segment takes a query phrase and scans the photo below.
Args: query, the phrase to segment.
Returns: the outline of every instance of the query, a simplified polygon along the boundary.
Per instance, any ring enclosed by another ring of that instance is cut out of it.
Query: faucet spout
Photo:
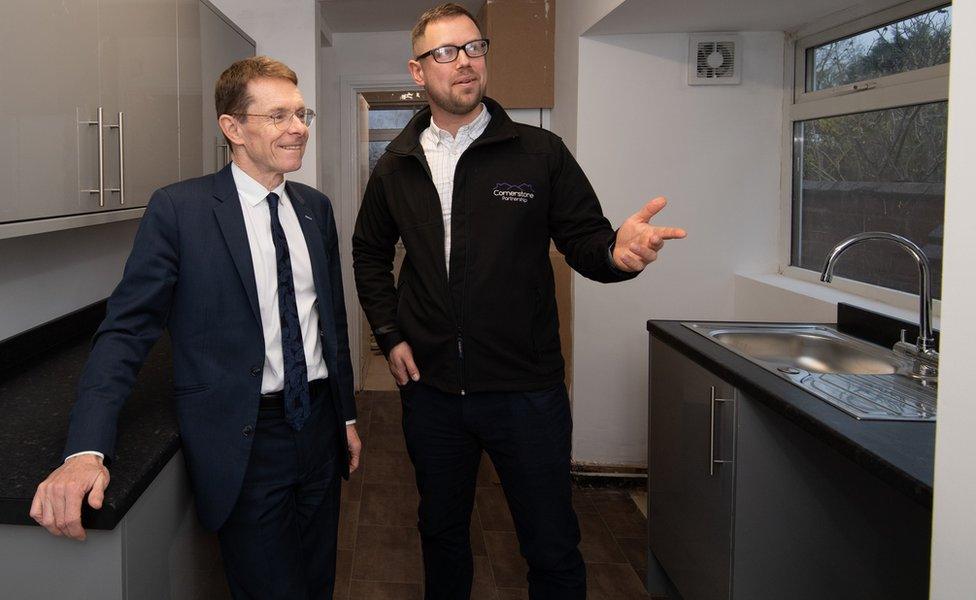
[[[921,248],[909,239],[895,234],[884,232],[864,232],[849,237],[837,244],[826,258],[821,275],[821,281],[828,283],[832,281],[834,266],[841,255],[848,249],[855,245],[870,240],[885,240],[897,243],[905,249],[915,258],[919,271],[919,334],[916,344],[918,354],[928,357],[933,357],[937,361],[932,325],[932,308],[931,275],[928,260]]]

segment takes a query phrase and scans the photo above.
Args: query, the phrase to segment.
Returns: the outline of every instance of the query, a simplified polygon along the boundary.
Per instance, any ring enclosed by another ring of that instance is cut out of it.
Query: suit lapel
[[[304,235],[310,258],[314,284],[319,307],[319,317],[321,329],[328,334],[334,331],[335,327],[331,292],[331,283],[325,246],[323,230],[319,228],[315,213],[304,198],[292,184],[286,182],[286,190],[291,200]]]
[[[222,233],[243,284],[251,307],[257,322],[261,322],[253,264],[242,210],[231,170],[231,165],[229,164],[215,175],[215,198],[220,201],[213,209]]]

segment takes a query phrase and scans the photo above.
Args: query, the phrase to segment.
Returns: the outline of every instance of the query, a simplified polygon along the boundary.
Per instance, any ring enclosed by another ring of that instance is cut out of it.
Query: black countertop
[[[20,360],[17,369],[9,369],[14,360],[7,359],[0,375],[0,524],[37,525],[27,514],[37,485],[60,464],[66,438],[69,412],[74,400],[77,381],[89,353],[92,311],[104,313],[104,304],[87,308],[88,318],[80,322],[76,313],[0,344],[0,355],[14,347],[32,360]],[[116,458],[109,468],[111,477],[102,510],[94,511],[85,503],[83,525],[87,528],[112,530],[180,447],[175,416],[171,401],[171,350],[168,338],[164,336],[155,346],[141,371],[132,395],[120,414]],[[73,333],[43,347],[36,346],[44,337],[51,338],[52,328]]]
[[[886,482],[931,509],[934,469],[935,422],[859,421],[824,401],[682,325],[680,321],[649,320],[646,327],[651,334],[723,378],[748,396],[764,403]]]

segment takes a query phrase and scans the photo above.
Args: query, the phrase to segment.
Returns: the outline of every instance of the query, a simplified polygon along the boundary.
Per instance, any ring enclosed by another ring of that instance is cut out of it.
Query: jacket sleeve
[[[332,239],[332,246],[328,249],[331,289],[337,341],[337,359],[340,400],[343,408],[343,421],[349,421],[357,418],[357,412],[354,397],[354,382],[350,354],[347,315],[345,305],[344,289],[340,261],[339,239],[333,211],[331,209],[331,202],[326,198],[329,231]]]
[[[603,283],[623,281],[635,278],[639,273],[622,272],[613,265],[610,248],[615,239],[616,233],[602,213],[602,209],[591,185],[577,162],[560,138],[553,136],[554,160],[550,168],[550,184],[552,192],[550,199],[549,218],[550,235],[559,251],[564,254],[567,262],[571,267],[585,277]]]
[[[396,291],[393,270],[396,243],[399,237],[399,231],[388,207],[381,178],[375,168],[367,184],[353,236],[353,264],[358,297],[380,348],[387,355],[394,346],[404,341],[396,325]]]
[[[66,446],[62,459],[77,452],[94,450],[104,454],[107,463],[114,458],[118,414],[130,394],[137,376],[149,351],[162,333],[168,318],[179,267],[177,220],[172,200],[165,190],[157,190],[152,196],[139,227],[120,282],[108,300],[106,316],[94,336],[90,355],[78,383],[76,402],[71,411]]]

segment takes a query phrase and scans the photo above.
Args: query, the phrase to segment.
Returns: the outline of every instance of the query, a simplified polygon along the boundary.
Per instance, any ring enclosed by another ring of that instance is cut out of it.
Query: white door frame
[[[358,170],[358,134],[357,129],[358,117],[356,96],[361,92],[400,90],[420,90],[409,75],[364,75],[340,78],[340,148],[341,174],[339,184],[339,206],[334,206],[340,238],[340,259],[343,266],[343,282],[346,306],[350,308],[347,320],[355,389],[360,389],[360,342],[362,335],[362,323],[361,312],[356,291],[352,266],[352,238],[361,197]]]

